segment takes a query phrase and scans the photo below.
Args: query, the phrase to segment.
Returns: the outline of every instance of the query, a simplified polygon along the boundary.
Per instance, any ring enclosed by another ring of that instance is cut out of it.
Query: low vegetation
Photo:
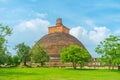
[[[101,69],[103,70],[99,69],[85,69],[77,70],[79,69],[74,70],[70,68],[0,68],[0,80],[120,80],[120,71],[116,70],[109,70]]]

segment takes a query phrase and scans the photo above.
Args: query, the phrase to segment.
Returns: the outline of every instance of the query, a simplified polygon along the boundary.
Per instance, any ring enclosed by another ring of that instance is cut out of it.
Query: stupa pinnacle
[[[62,23],[62,19],[60,18],[59,17],[56,21],[56,26],[52,26],[48,28],[48,34],[55,33],[55,32],[59,32],[68,33],[69,35],[69,28],[65,27]]]

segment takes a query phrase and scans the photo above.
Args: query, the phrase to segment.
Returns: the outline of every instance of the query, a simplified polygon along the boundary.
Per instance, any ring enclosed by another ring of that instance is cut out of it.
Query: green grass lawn
[[[96,69],[97,70],[92,69],[76,70],[64,68],[0,68],[0,80],[120,80],[120,71],[116,70],[112,70]]]

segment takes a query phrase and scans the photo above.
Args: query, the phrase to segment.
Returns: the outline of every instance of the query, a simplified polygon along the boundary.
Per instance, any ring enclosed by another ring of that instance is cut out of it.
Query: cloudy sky
[[[48,27],[54,25],[55,25],[56,19],[57,18],[62,18],[63,22],[64,25],[71,29],[70,32],[70,34],[74,36],[82,42],[94,58],[99,56],[93,51],[98,43],[103,40],[111,34],[118,35],[120,35],[120,0],[0,0],[0,22],[1,24],[10,26],[13,30],[13,34],[9,37],[7,37],[9,42],[9,48],[12,54],[14,54],[14,52],[13,48],[19,43],[24,42],[29,45],[31,46],[34,45],[35,41],[39,40],[41,37],[47,34]]]

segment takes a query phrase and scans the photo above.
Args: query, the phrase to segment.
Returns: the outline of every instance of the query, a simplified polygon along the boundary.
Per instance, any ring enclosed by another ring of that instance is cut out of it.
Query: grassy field
[[[97,70],[92,69],[76,70],[64,68],[0,68],[0,80],[120,80],[120,71],[116,70],[112,70],[96,69]]]

